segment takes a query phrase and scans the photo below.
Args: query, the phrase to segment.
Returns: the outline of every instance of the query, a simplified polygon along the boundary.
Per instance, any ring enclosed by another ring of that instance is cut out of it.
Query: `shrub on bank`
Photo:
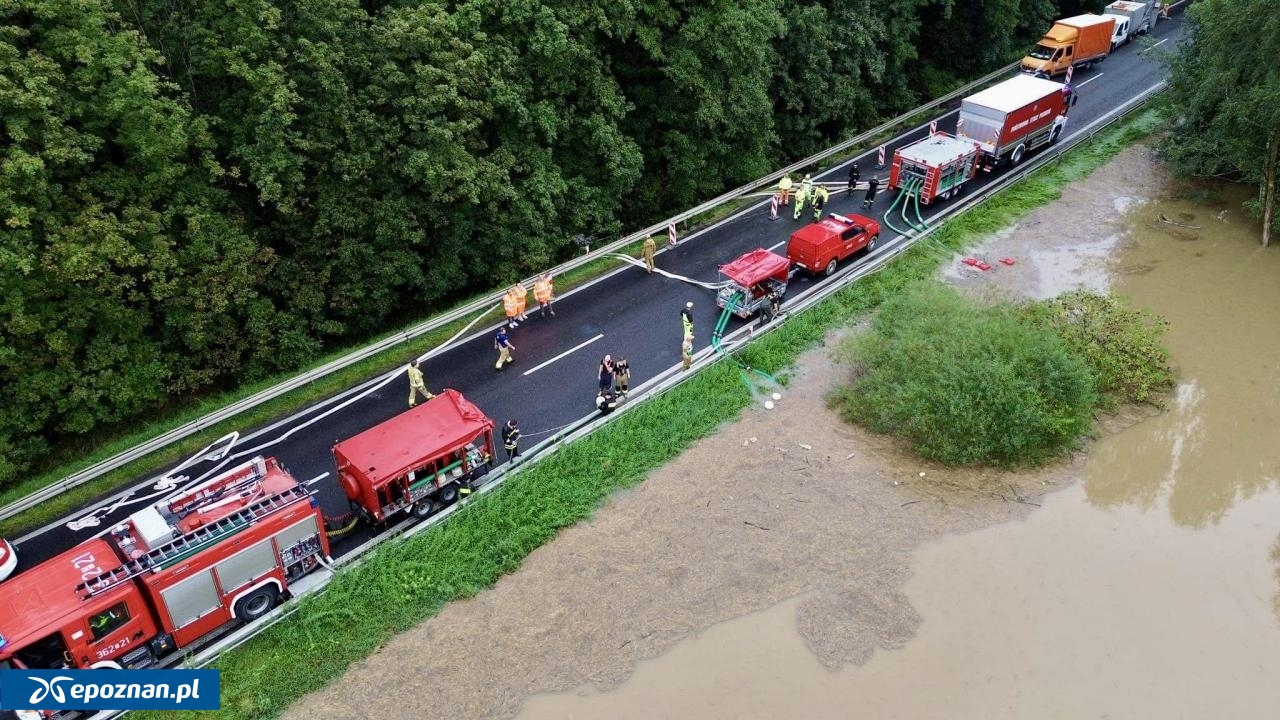
[[[921,456],[949,464],[989,463],[1003,465],[1040,462],[1071,447],[1088,430],[1097,395],[1092,371],[1050,328],[1030,322],[1011,304],[982,306],[942,284],[928,281],[886,301],[867,332],[850,337],[840,348],[841,359],[853,362],[857,375],[852,383],[836,391],[832,402],[845,419],[864,424],[874,431],[904,437]]]
[[[1167,351],[1159,342],[1167,326],[1166,321],[1145,311],[1131,308],[1115,297],[1101,295],[1084,290],[1077,290],[1048,300],[1025,304],[1022,309],[1023,316],[1034,325],[1051,330],[1065,342],[1071,353],[1088,364],[1094,375],[1101,406],[1106,409],[1114,408],[1117,404],[1157,402],[1159,395],[1173,386],[1174,376]]]

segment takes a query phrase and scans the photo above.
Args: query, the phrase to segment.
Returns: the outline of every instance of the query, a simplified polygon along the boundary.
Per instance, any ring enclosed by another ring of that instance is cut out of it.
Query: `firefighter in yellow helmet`
[[[779,203],[784,206],[789,204],[793,182],[788,173],[780,179],[778,186]]]
[[[652,274],[655,267],[654,258],[656,247],[655,238],[651,235],[645,239],[643,246],[643,255],[648,273]]]

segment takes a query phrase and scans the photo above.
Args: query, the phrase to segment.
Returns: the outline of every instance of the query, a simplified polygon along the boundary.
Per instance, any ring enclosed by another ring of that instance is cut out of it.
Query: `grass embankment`
[[[377,550],[364,563],[336,578],[323,595],[306,599],[296,613],[220,659],[214,666],[222,670],[223,710],[216,713],[185,712],[182,717],[258,718],[275,716],[303,695],[323,687],[396,634],[435,614],[447,601],[473,596],[519,566],[526,555],[553,537],[559,529],[587,517],[614,491],[638,484],[647,473],[740,412],[752,398],[734,365],[721,363],[704,370],[672,390],[623,415],[589,437],[509,477],[503,485],[436,528]],[[1059,196],[1061,185],[1082,178],[1131,143],[1150,134],[1160,123],[1154,113],[1143,113],[1077,151],[1071,158],[1043,171],[946,226],[936,237],[948,254],[931,244],[913,248],[880,272],[846,288],[806,312],[790,317],[785,323],[744,350],[741,356],[746,363],[771,373],[783,372],[800,352],[822,339],[827,331],[876,306],[909,285],[932,276],[946,256]],[[175,713],[140,713],[142,718],[171,719]]]

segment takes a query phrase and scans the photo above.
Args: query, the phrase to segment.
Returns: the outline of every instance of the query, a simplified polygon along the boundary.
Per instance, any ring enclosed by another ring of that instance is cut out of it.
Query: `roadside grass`
[[[380,547],[356,567],[341,573],[320,595],[304,598],[296,612],[212,664],[222,671],[222,711],[144,712],[135,714],[144,719],[275,717],[304,695],[324,687],[397,634],[435,615],[446,602],[476,595],[519,566],[530,552],[555,536],[560,529],[587,518],[615,491],[636,485],[651,471],[740,413],[752,400],[735,364],[722,361],[700,371],[672,389],[627,412],[589,436],[508,477],[504,484],[430,531]],[[791,366],[799,353],[823,340],[827,332],[849,322],[913,283],[933,276],[945,257],[935,243],[915,246],[882,270],[843,289],[761,337],[736,356],[745,364],[777,375]],[[949,254],[999,229],[1060,194],[1059,185],[1082,178],[1130,144],[1154,132],[1161,122],[1154,112],[1142,112],[1068,158],[1040,172],[944,226],[940,243]]]

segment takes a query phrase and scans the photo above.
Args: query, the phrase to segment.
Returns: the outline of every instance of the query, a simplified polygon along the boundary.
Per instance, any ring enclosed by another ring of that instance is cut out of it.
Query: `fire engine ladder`
[[[95,596],[148,572],[155,571],[197,552],[259,519],[270,515],[293,504],[298,500],[310,496],[309,490],[300,485],[296,485],[286,491],[267,497],[217,521],[200,527],[150,551],[112,571],[101,574],[77,586],[76,591],[84,600]]]

